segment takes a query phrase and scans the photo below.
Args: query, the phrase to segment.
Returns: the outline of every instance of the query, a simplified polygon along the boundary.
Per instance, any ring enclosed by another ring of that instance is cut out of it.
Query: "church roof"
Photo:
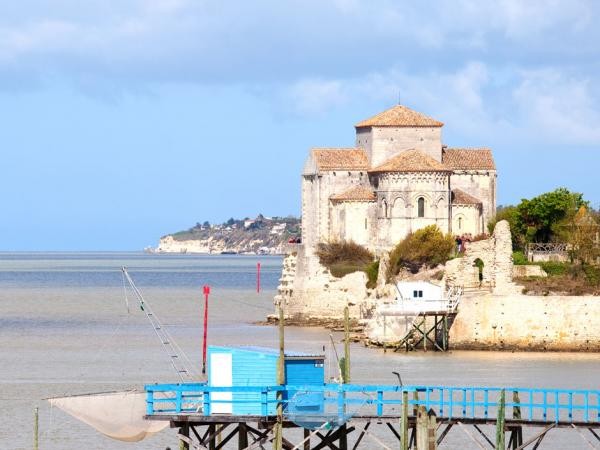
[[[447,148],[443,150],[442,157],[443,164],[450,169],[455,170],[496,170],[492,152],[489,148],[477,148],[473,149],[463,148]]]
[[[364,186],[355,186],[340,194],[333,195],[329,198],[333,201],[376,201],[376,196],[372,189],[368,187]]]
[[[382,164],[369,170],[370,173],[389,172],[448,172],[449,169],[433,158],[421,151],[416,149],[409,149],[411,150],[406,150],[388,160]]]
[[[443,123],[402,105],[397,105],[376,115],[360,122],[355,125],[356,128],[377,126],[380,127],[442,127]]]
[[[482,202],[475,197],[459,189],[452,189],[452,204],[459,205],[480,205]]]
[[[367,155],[363,149],[355,148],[312,148],[312,154],[317,167],[320,170],[367,170],[369,165]]]

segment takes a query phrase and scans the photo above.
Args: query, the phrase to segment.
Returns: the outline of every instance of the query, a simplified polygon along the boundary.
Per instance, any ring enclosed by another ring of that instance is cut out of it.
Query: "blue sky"
[[[499,172],[499,204],[507,204],[562,186],[584,193],[594,206],[600,205],[600,77],[600,6],[594,1],[441,1],[437,2],[357,1],[237,1],[221,2],[194,0],[23,0],[0,4],[0,143],[2,151],[0,250],[133,250],[156,244],[161,235],[190,227],[198,221],[222,222],[230,217],[300,214],[300,170],[310,146],[352,146],[354,123],[400,102],[444,122],[444,142],[451,146],[491,146]]]

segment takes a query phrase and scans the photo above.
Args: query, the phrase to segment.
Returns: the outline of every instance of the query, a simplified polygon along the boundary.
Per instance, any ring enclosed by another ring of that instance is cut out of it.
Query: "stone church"
[[[432,224],[437,225],[442,231],[456,235],[470,234],[474,236],[486,232],[486,224],[496,211],[496,169],[491,150],[487,148],[452,148],[442,144],[442,122],[401,105],[397,105],[357,124],[355,148],[312,148],[302,172],[302,223],[304,247],[308,250],[320,242],[353,241],[379,253],[389,250],[409,233]]]

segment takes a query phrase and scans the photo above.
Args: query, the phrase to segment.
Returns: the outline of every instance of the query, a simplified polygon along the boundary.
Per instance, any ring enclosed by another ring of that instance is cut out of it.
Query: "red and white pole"
[[[208,314],[208,299],[210,292],[210,286],[204,284],[203,288],[203,292],[205,297],[204,312],[204,319],[203,342],[203,355],[202,372],[203,376],[206,372],[207,345],[207,336]]]
[[[257,264],[257,274],[256,287],[257,293],[260,293],[260,275],[261,265],[259,261]]]

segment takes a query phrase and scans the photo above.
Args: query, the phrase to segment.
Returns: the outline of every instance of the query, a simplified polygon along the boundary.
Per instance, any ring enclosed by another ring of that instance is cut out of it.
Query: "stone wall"
[[[286,257],[275,303],[283,304],[285,315],[298,318],[342,318],[344,306],[350,305],[350,315],[356,319],[362,316],[368,296],[366,285],[367,278],[364,272],[357,272],[338,278],[332,276],[328,269],[320,264],[317,256],[306,250],[305,245],[300,245],[297,252]]]
[[[356,147],[364,148],[368,154],[371,167],[376,167],[403,150],[416,149],[423,151],[436,160],[441,162],[442,156],[441,127],[373,127],[369,129],[357,129],[356,138]]]
[[[467,170],[453,172],[450,177],[450,183],[453,189],[458,188],[482,201],[483,212],[483,223],[485,226],[496,213],[496,184],[497,172],[491,170],[485,171]]]
[[[591,296],[535,296],[513,295],[502,296],[489,294],[464,298],[459,307],[459,312],[450,330],[450,345],[452,349],[487,349],[543,350],[564,351],[600,351],[600,298]]]
[[[464,255],[447,262],[445,270],[445,281],[447,286],[462,286],[466,288],[486,288],[496,293],[515,293],[520,291],[512,281],[512,274],[513,268],[511,235],[508,221],[501,221],[496,224],[493,235],[488,239],[467,243]],[[476,264],[477,260],[483,261],[482,280],[479,279],[479,271]]]

